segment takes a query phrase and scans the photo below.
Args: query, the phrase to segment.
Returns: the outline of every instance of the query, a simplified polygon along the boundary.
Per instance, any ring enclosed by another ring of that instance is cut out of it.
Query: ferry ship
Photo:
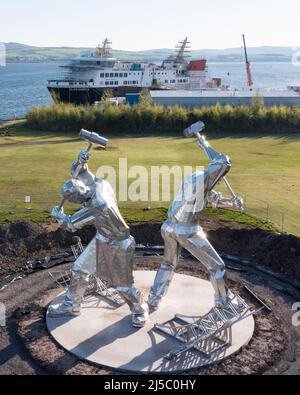
[[[106,38],[102,46],[98,46],[95,52],[88,56],[82,56],[72,59],[70,63],[62,66],[63,73],[61,78],[48,81],[47,87],[55,102],[56,101],[68,102],[78,104],[92,104],[101,100],[104,92],[109,90],[116,97],[123,97],[128,93],[139,93],[142,89],[157,90],[197,90],[217,88],[221,86],[221,79],[213,79],[209,81],[207,77],[208,72],[206,59],[188,60],[189,54],[190,43],[187,38],[179,43],[175,54],[170,56],[160,65],[144,62],[133,62],[119,61],[111,55],[111,42]]]

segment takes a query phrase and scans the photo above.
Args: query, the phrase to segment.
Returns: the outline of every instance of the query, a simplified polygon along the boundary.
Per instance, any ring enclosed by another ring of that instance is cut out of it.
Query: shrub
[[[201,120],[205,122],[208,131],[218,132],[247,133],[263,132],[267,133],[300,132],[300,109],[281,106],[265,107],[259,98],[255,99],[252,104],[248,106],[217,105],[210,107],[183,108],[179,106],[167,107],[152,105],[146,98],[139,104],[134,106],[105,103],[99,106],[78,106],[62,103],[44,107],[38,107],[31,110],[27,115],[27,122],[29,127],[36,130],[61,131],[77,130],[84,127],[99,132],[135,133],[148,132],[180,132],[192,123]]]

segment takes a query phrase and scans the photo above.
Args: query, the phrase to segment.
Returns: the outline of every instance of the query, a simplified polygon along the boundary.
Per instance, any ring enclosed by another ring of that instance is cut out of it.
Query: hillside
[[[83,54],[88,54],[94,51],[94,48],[49,47],[38,47],[26,45],[18,43],[6,43],[7,62],[37,62],[64,61],[70,58]],[[263,47],[248,48],[249,56],[252,62],[281,62],[290,62],[293,50],[289,47],[275,47],[263,46]],[[202,49],[190,51],[192,58],[206,57],[209,61],[222,62],[228,61],[237,62],[244,58],[241,48],[231,48],[227,49]],[[169,55],[174,53],[174,49],[152,49],[154,50],[136,51],[113,50],[113,55],[122,60],[134,60],[160,62]]]

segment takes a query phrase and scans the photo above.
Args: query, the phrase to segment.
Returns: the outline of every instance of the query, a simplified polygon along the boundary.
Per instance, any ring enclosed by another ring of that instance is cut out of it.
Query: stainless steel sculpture
[[[140,290],[134,287],[133,270],[133,258],[136,244],[134,238],[130,234],[130,230],[120,213],[114,192],[110,184],[104,180],[98,178],[89,170],[88,163],[91,155],[90,151],[93,144],[97,144],[105,148],[109,141],[96,134],[82,129],[80,137],[87,141],[88,145],[85,151],[80,152],[78,160],[73,163],[71,169],[72,179],[65,184],[62,189],[63,198],[59,206],[53,209],[52,216],[69,231],[73,232],[87,225],[94,225],[97,231],[96,236],[79,257],[72,268],[70,284],[63,304],[49,309],[49,316],[72,315],[80,314],[81,306],[85,291],[89,284],[90,276],[96,276],[100,279],[102,284],[109,284],[116,289],[129,306],[132,313],[132,322],[134,327],[143,327],[148,319],[148,307]],[[63,205],[66,200],[81,205],[81,210],[70,216],[64,214]]]
[[[165,252],[148,300],[149,306],[154,310],[158,308],[161,301],[168,291],[180,258],[181,249],[185,248],[207,268],[210,273],[210,279],[215,291],[215,306],[225,306],[233,297],[225,282],[226,272],[224,262],[209,242],[200,224],[200,215],[209,202],[215,207],[230,207],[237,206],[243,213],[244,209],[244,203],[242,198],[236,195],[225,177],[231,168],[231,161],[229,157],[212,148],[200,133],[205,127],[204,123],[199,122],[186,129],[184,133],[186,137],[197,137],[198,144],[208,157],[210,161],[208,168],[202,172],[196,172],[185,180],[179,193],[171,205],[168,214],[168,220],[163,224],[162,233],[165,243]],[[214,191],[215,186],[223,179],[232,196],[232,199],[226,199],[221,194]]]
[[[112,288],[110,284],[100,279],[97,275],[89,277],[89,285],[85,292],[85,296],[93,294],[97,294],[101,296],[108,301],[114,304],[118,307],[124,305],[124,300],[116,290]],[[59,288],[63,288],[67,291],[69,287],[71,279],[72,271],[70,270],[66,271],[56,270],[50,270],[49,273],[50,276],[54,282]],[[73,239],[77,241],[77,245],[72,245],[71,248],[75,260],[79,259],[79,255],[83,253],[84,249],[80,240],[82,239],[74,237]]]
[[[232,326],[254,314],[259,311],[251,312],[250,308],[242,298],[238,295],[233,295],[226,305],[221,308],[216,306],[209,311],[204,317],[191,317],[180,315],[176,315],[174,319],[165,325],[156,324],[155,328],[159,331],[174,338],[183,344],[183,346],[167,354],[165,358],[171,360],[176,359],[188,351],[192,350],[203,353],[208,360],[215,354],[219,353],[232,345]]]

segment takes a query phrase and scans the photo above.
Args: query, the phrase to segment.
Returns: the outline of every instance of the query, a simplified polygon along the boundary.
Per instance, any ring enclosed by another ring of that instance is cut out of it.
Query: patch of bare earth
[[[208,236],[209,241],[213,244],[217,251],[241,257],[268,267],[277,272],[300,280],[300,238],[290,235],[283,235],[243,226],[242,224],[226,223],[215,220],[205,220],[202,225]],[[74,234],[68,232],[60,228],[56,224],[40,225],[27,222],[18,222],[11,224],[0,225],[0,276],[5,274],[9,271],[20,268],[28,260],[58,254],[71,247],[73,236],[80,236],[84,245],[88,244],[95,235],[94,227],[88,227]],[[160,232],[161,224],[157,223],[131,224],[131,232],[138,244],[163,245],[163,241]]]
[[[268,314],[264,312],[256,317],[256,329],[251,342],[238,354],[218,365],[192,372],[198,374],[260,374],[268,372],[275,374],[286,372],[300,372],[300,333],[295,337],[295,331],[291,324],[291,307],[294,300],[282,294],[280,290],[272,290],[263,279],[252,274],[247,276],[242,273],[230,273],[231,287],[239,292],[252,307],[258,307],[245,291],[242,285],[246,278],[251,287],[272,307],[273,312]],[[112,373],[109,369],[96,367],[79,360],[60,348],[48,333],[45,322],[46,307],[57,290],[51,282],[47,273],[41,272],[31,276],[26,280],[20,280],[2,292],[1,297],[6,299],[10,310],[14,312],[20,344],[25,345],[30,361],[30,356],[47,373],[70,375],[77,374],[84,374],[100,375]],[[300,280],[300,239],[294,236],[274,234],[232,223],[223,223],[219,221],[211,220],[203,222],[203,226],[210,241],[218,251],[233,255],[256,262],[284,275]],[[56,224],[39,225],[28,222],[19,222],[12,224],[0,225],[0,280],[4,280],[7,274],[22,267],[27,260],[59,254],[70,248],[74,235],[60,229]],[[157,223],[131,225],[131,231],[138,244],[163,245],[160,232],[161,224]],[[7,352],[3,357],[6,362],[6,369],[13,374],[26,374],[32,370],[23,368],[20,361],[27,363],[24,355],[20,356],[20,360],[16,365],[9,355],[9,344],[15,342],[10,333],[0,335],[0,350],[2,342]],[[184,259],[178,269],[180,273],[207,278],[207,272],[193,260]],[[159,266],[160,257],[136,257],[136,270],[156,270]],[[95,229],[88,227],[77,233],[85,246],[95,236]],[[38,303],[37,293],[41,296],[47,293]],[[299,341],[298,355],[296,345]],[[12,292],[16,297],[12,298]]]

